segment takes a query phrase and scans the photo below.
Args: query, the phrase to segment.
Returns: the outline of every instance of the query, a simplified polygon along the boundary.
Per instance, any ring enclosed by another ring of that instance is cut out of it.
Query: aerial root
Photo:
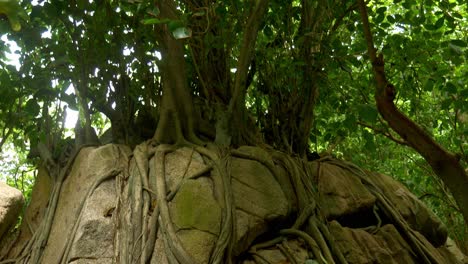
[[[235,225],[233,199],[230,170],[231,164],[230,166],[231,157],[229,149],[220,147],[218,147],[216,152],[210,150],[204,147],[194,146],[195,150],[209,159],[212,164],[210,166],[221,180],[221,184],[216,186],[223,195],[223,201],[222,201],[224,210],[221,229],[215,247],[212,252],[210,259],[210,263],[221,263],[226,259],[228,264],[232,262],[232,242]]]
[[[84,206],[88,200],[92,195],[97,188],[104,182],[113,178],[114,178],[121,173],[121,168],[117,169],[113,169],[95,181],[91,188],[88,191],[84,199],[80,202],[79,207],[77,211],[78,215],[72,219],[76,219],[73,226],[72,231],[66,238],[65,246],[65,250],[61,253],[60,263],[69,263],[69,255],[75,236],[79,226],[80,221],[84,211],[83,210]]]
[[[195,263],[190,255],[186,251],[183,247],[181,242],[176,233],[170,217],[169,209],[166,196],[165,169],[165,156],[166,154],[175,150],[173,146],[165,145],[161,145],[157,147],[155,155],[155,167],[160,168],[156,173],[156,184],[157,188],[156,192],[157,196],[157,200],[159,203],[161,220],[162,230],[165,236],[166,253],[174,255],[175,259],[180,263]]]

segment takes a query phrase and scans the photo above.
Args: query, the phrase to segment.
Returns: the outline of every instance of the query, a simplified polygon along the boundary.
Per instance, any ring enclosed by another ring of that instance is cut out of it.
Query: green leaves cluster
[[[9,20],[11,26],[14,31],[19,31],[21,28],[21,19],[27,20],[27,15],[26,13],[19,4],[17,0],[0,0],[0,14],[3,14],[7,16]]]

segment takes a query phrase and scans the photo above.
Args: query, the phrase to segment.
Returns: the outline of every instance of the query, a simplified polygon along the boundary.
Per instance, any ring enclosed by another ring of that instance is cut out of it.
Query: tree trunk
[[[440,178],[450,190],[462,213],[465,220],[465,224],[468,225],[468,175],[460,163],[459,158],[445,149],[431,138],[429,134],[398,110],[394,103],[396,92],[394,85],[387,80],[385,73],[383,55],[377,56],[370,29],[366,7],[364,0],[359,1],[360,10],[364,27],[364,32],[367,43],[370,58],[374,72],[376,83],[375,98],[378,110],[382,116],[388,123],[391,128],[396,132],[427,161],[433,170]]]
[[[191,91],[187,84],[187,76],[185,66],[184,51],[184,47],[181,40],[177,40],[172,36],[172,32],[169,30],[168,25],[165,24],[160,26],[157,32],[161,41],[161,54],[163,58],[161,65],[159,65],[161,71],[163,88],[162,93],[162,103],[159,122],[154,138],[158,142],[171,144],[174,143],[182,143],[187,140],[193,143],[202,144],[195,134],[194,123],[194,115]],[[178,19],[177,12],[174,3],[169,0],[159,2],[159,8],[161,13],[161,17],[173,20]]]

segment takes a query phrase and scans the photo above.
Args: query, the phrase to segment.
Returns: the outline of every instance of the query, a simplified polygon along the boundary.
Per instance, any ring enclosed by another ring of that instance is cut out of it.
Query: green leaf
[[[457,93],[457,89],[455,85],[451,82],[448,82],[446,85],[446,91],[452,94],[453,94]]]
[[[443,17],[442,17],[438,19],[434,25],[434,28],[437,29],[441,28],[443,26],[445,18]]]
[[[39,114],[40,110],[40,106],[39,105],[35,99],[31,99],[29,100],[28,100],[24,108],[25,111],[31,116],[35,117]]]
[[[375,138],[374,134],[371,133],[366,130],[363,130],[363,137],[365,141],[365,146],[364,146],[366,150],[373,152],[376,150]]]
[[[155,17],[159,15],[160,11],[157,7],[155,7],[151,10],[147,10],[147,13],[150,15]]]
[[[185,24],[180,20],[170,20],[168,23],[168,27],[171,32],[173,32],[179,28],[184,27],[185,27]]]
[[[0,0],[0,14],[4,14],[8,17],[11,26],[14,31],[18,31],[21,29],[20,18],[27,20],[29,18],[28,17],[26,13],[19,4],[20,3],[16,0]]]
[[[465,89],[461,91],[460,94],[462,97],[467,98],[468,98],[468,89]]]
[[[463,19],[463,16],[457,12],[453,12],[452,15],[453,17],[459,19]]]
[[[357,121],[355,116],[351,114],[348,114],[346,118],[343,123],[346,128],[351,131],[356,129],[357,125]]]
[[[432,91],[434,86],[434,81],[432,79],[428,79],[425,84],[424,86],[424,90],[427,91]]]
[[[376,18],[374,20],[375,23],[380,23],[384,20],[385,16],[384,14],[378,14]]]
[[[457,39],[453,40],[451,40],[450,43],[459,47],[467,47],[467,43],[465,41]]]
[[[465,100],[458,100],[453,103],[455,109],[459,109],[463,111],[468,108],[467,105],[467,101]]]
[[[266,36],[271,37],[273,34],[273,32],[270,26],[265,26],[265,29],[264,27],[263,31]]]
[[[385,7],[381,7],[376,10],[376,13],[381,14],[385,13],[385,12],[387,9],[387,7],[383,6]]]
[[[403,2],[402,6],[406,9],[412,9],[412,7],[414,3],[415,2],[411,1],[405,0],[407,1]]]
[[[424,28],[428,30],[432,30],[430,31],[435,30],[438,29],[432,24],[424,24]]]
[[[386,29],[390,27],[391,26],[390,23],[385,22],[380,25],[381,27]]]
[[[445,109],[443,110],[449,109],[450,105],[454,102],[453,101],[452,99],[444,99],[443,101],[442,99],[440,106],[441,104],[441,109]]]
[[[170,22],[172,20],[168,19],[160,19],[154,18],[150,18],[148,19],[144,19],[140,22],[145,25],[158,24],[165,24]]]
[[[449,48],[457,54],[460,55],[464,54],[463,53],[462,49],[458,46],[457,45],[453,45],[451,42],[448,46],[449,46]]]
[[[365,104],[367,105],[362,105],[358,107],[359,118],[360,117],[364,122],[370,123],[372,124],[376,122],[378,117],[378,113],[377,109],[370,105],[369,105]]]
[[[77,0],[76,2],[77,6],[80,10],[84,10],[89,2],[86,0]]]

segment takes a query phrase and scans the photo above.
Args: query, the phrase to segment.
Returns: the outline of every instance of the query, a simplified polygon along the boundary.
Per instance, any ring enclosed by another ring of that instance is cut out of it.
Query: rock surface
[[[232,184],[237,223],[236,228],[237,233],[236,244],[238,247],[234,249],[234,253],[238,254],[245,250],[252,243],[255,238],[264,233],[270,228],[269,222],[278,221],[285,218],[290,210],[290,206],[283,191],[271,172],[263,165],[257,161],[237,158],[233,158],[231,164]],[[240,147],[239,151],[251,154],[255,156],[269,157],[269,154],[258,148],[250,147]],[[269,162],[274,164],[270,157]]]
[[[0,182],[0,238],[9,231],[9,229],[15,225],[17,221],[18,217],[22,210],[24,203],[24,198],[21,191],[7,185],[6,183]]]
[[[114,252],[113,242],[115,227],[111,222],[112,211],[115,207],[117,199],[114,180],[103,182],[94,190],[91,189],[100,179],[116,169],[122,167],[122,163],[125,163],[125,153],[129,154],[129,150],[118,145],[106,145],[99,148],[88,148],[82,149],[63,184],[61,196],[58,203],[47,246],[44,251],[43,258],[43,263],[59,263],[68,241],[72,239],[70,247],[70,259],[77,263],[104,263],[111,260]],[[87,194],[92,190],[92,195],[87,199]],[[75,227],[77,231],[72,238]]]
[[[125,256],[130,255],[129,263],[139,262],[144,246],[141,241],[149,238],[136,226],[147,222],[149,230],[155,230],[156,237],[148,250],[147,263],[172,263],[167,258],[173,244],[167,240],[167,228],[161,220],[161,213],[151,222],[141,214],[141,207],[148,206],[148,216],[152,216],[161,205],[157,198],[156,173],[161,171],[161,163],[155,162],[159,152],[153,155],[147,146],[132,154],[128,148],[118,145],[108,145],[97,148],[86,148],[81,151],[62,187],[53,223],[41,263],[59,263],[64,251],[68,251],[68,262],[77,264],[86,263],[116,263],[117,256],[116,251]],[[414,250],[414,240],[436,263],[465,264],[466,258],[447,237],[446,229],[439,219],[402,185],[388,176],[375,173],[366,173],[358,175],[347,167],[347,163],[335,159],[302,163],[303,168],[309,167],[310,175],[302,180],[313,180],[316,205],[309,218],[317,220],[325,225],[315,228],[338,249],[349,263],[421,263],[421,256]],[[309,228],[305,236],[292,233],[284,234],[283,230],[291,228],[301,212],[285,166],[276,162],[267,151],[253,147],[241,147],[226,163],[227,178],[232,189],[232,236],[227,239],[231,243],[233,258],[240,263],[308,263],[318,263],[313,249],[320,241]],[[219,245],[225,222],[227,212],[220,171],[208,157],[188,148],[181,148],[166,154],[164,164],[167,207],[175,235],[181,246],[195,263],[210,263],[213,253]],[[33,193],[33,200],[25,215],[33,231],[38,227],[48,203],[48,192],[53,184],[47,174],[40,171]],[[23,226],[18,245],[10,251],[10,257],[14,257],[31,236],[28,226]],[[401,216],[403,226],[390,216],[379,199],[384,199],[397,216]],[[143,188],[142,176],[148,177],[148,187]],[[141,202],[145,195],[149,198],[148,203]],[[146,159],[144,163],[135,160],[139,157]],[[129,252],[119,252],[123,245]],[[376,196],[375,188],[382,197]],[[38,195],[46,190],[43,196]]]
[[[365,187],[357,177],[350,176],[349,172],[333,164],[325,163],[320,163],[320,172],[317,176],[318,180],[319,204],[321,205],[322,211],[325,217],[329,219],[335,219],[340,216],[352,214],[368,210],[374,205],[376,199]]]

